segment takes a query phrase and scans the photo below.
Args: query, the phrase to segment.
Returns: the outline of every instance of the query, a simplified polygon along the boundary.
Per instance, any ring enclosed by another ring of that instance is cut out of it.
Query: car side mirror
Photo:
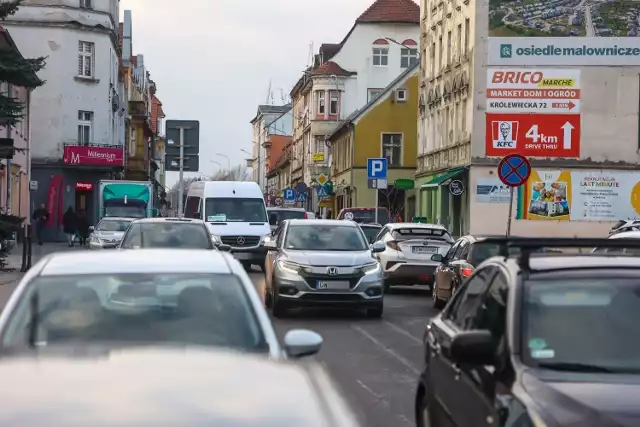
[[[268,250],[269,251],[273,251],[277,250],[276,242],[270,240],[264,242],[264,248]]]
[[[451,358],[455,361],[461,363],[467,363],[477,365],[492,365],[495,361],[496,345],[490,332],[486,330],[470,330],[457,333],[451,343],[450,350]]]
[[[95,227],[93,226],[89,226],[89,230],[90,232],[94,232],[95,231]]]
[[[435,262],[443,262],[444,260],[444,256],[440,254],[434,254],[431,256],[431,260]]]
[[[317,333],[310,330],[302,329],[294,329],[287,332],[284,338],[284,349],[288,357],[293,358],[299,358],[316,354],[321,348],[323,341],[322,336]]]
[[[385,251],[385,245],[383,242],[379,241],[376,242],[375,242],[371,245],[371,249],[372,253],[380,253]]]
[[[269,215],[269,224],[273,226],[277,225],[277,214],[273,213]]]
[[[220,244],[215,247],[220,251],[226,252],[230,252],[231,250],[231,246],[229,245],[224,244]]]

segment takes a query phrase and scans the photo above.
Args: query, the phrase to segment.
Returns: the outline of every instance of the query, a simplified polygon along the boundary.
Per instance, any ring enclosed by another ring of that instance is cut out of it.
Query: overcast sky
[[[132,10],[133,54],[143,54],[145,63],[158,89],[157,95],[162,102],[167,119],[200,120],[200,173],[211,174],[218,166],[209,161],[214,160],[226,167],[226,159],[215,154],[222,153],[230,157],[232,166],[243,163],[246,156],[241,149],[251,152],[251,128],[249,121],[255,116],[258,104],[266,104],[270,79],[275,104],[282,104],[282,91],[286,97],[309,62],[311,42],[316,53],[321,43],[340,42],[350,29],[354,21],[374,0],[121,0],[121,19],[124,10]],[[177,181],[177,173],[168,173],[167,180],[168,187]]]

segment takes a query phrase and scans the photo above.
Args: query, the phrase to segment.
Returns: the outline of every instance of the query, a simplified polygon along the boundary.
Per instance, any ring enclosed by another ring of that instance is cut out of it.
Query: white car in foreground
[[[390,223],[384,226],[374,241],[383,243],[385,247],[384,252],[375,254],[383,267],[385,280],[384,285],[386,292],[391,286],[398,285],[408,286],[418,284],[433,286],[435,270],[440,262],[432,260],[432,256],[436,254],[445,255],[454,242],[450,234],[443,226],[435,224],[411,223]]]
[[[0,317],[0,349],[57,346],[83,348],[92,345],[121,348],[141,345],[193,346],[226,348],[245,352],[263,354],[273,358],[295,358],[317,353],[322,343],[322,338],[314,332],[302,329],[289,331],[280,345],[258,292],[240,263],[227,253],[211,250],[192,250],[152,249],[124,250],[114,251],[94,251],[51,254],[43,258],[28,271],[9,300]]]

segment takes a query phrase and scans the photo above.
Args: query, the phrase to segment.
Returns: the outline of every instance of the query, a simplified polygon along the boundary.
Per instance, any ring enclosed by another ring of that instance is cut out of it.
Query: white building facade
[[[91,221],[97,213],[97,192],[99,179],[115,178],[123,167],[123,149],[125,134],[125,112],[126,104],[123,81],[119,75],[120,53],[119,38],[119,0],[25,0],[15,15],[2,22],[11,32],[17,45],[26,57],[47,57],[46,66],[38,75],[47,83],[33,93],[31,104],[32,178],[41,184],[34,195],[34,205],[45,203],[59,224],[61,213],[69,207],[86,212]],[[59,232],[55,225],[45,232],[52,240]]]
[[[280,106],[274,105],[259,105],[257,111],[256,115],[250,122],[252,126],[252,180],[259,185],[265,195],[268,190],[266,175],[266,144],[268,143],[269,137],[273,132],[272,125],[276,120],[291,109],[291,105],[284,105]]]

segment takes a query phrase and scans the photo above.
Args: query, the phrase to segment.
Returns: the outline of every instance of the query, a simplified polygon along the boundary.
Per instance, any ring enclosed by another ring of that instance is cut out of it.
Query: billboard
[[[571,37],[581,45],[580,38],[605,37],[609,39],[623,37],[638,37],[638,6],[636,2],[616,0],[611,1],[579,0],[546,0],[531,2],[517,2],[502,0],[491,0],[489,4],[489,37]]]
[[[88,146],[64,145],[63,161],[66,165],[89,166],[99,166],[114,167],[123,166],[123,147]]]

